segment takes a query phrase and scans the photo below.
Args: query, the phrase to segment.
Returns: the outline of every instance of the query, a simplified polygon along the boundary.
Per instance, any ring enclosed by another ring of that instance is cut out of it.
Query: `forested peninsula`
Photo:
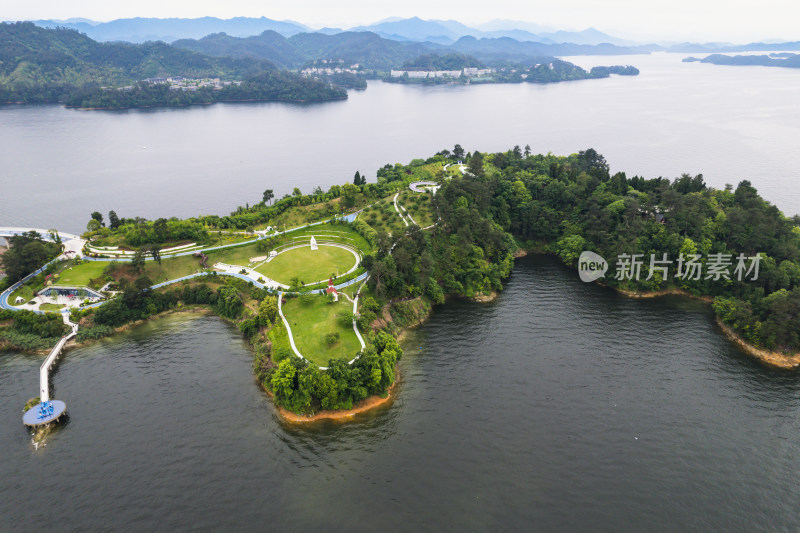
[[[737,55],[713,54],[702,59],[695,57],[686,57],[682,62],[695,62],[708,63],[716,65],[737,66],[763,66],[789,68],[800,68],[800,54],[784,52],[785,53],[772,53],[768,55]]]
[[[525,62],[493,62],[489,64],[480,61],[471,55],[455,54],[438,55],[434,54],[426,54],[404,63],[398,71],[393,71],[383,79],[388,82],[401,83],[439,84],[448,83],[466,84],[477,83],[532,83],[541,84],[580,80],[609,78],[611,74],[625,76],[637,76],[640,71],[634,66],[597,66],[587,70],[570,62],[550,57],[531,58]]]
[[[372,183],[357,172],[352,182],[303,195],[299,189],[275,201],[269,188],[258,202],[222,217],[213,215],[184,220],[121,218],[110,211],[107,227],[102,213],[93,213],[85,235],[93,261],[50,267],[28,283],[48,287],[48,276],[99,287],[110,282],[115,292],[100,307],[71,310],[71,317],[81,325],[82,341],[101,337],[126,324],[172,310],[206,305],[236,325],[254,346],[254,370],[259,382],[272,393],[277,405],[304,416],[321,411],[351,409],[372,396],[385,396],[395,377],[395,364],[403,354],[396,337],[451,297],[485,300],[501,291],[518,254],[525,251],[553,254],[575,269],[583,252],[591,251],[607,259],[609,269],[598,282],[629,294],[681,293],[710,300],[718,319],[748,345],[788,359],[800,351],[800,217],[788,217],[760,196],[748,180],[718,190],[706,185],[702,175],[649,178],[610,172],[606,160],[592,148],[567,156],[533,154],[528,146],[497,153],[466,152],[458,145],[425,159],[383,166]],[[0,338],[9,349],[36,337],[55,340],[62,325],[48,317],[25,311],[1,311]],[[54,252],[31,236],[13,244],[1,261],[17,277],[50,258]],[[357,250],[358,264],[344,273],[353,256],[333,273],[330,261],[314,272],[315,251],[306,251],[313,235],[324,245]],[[757,271],[736,276],[736,257],[759,258]],[[285,280],[285,289],[258,288],[246,275]],[[102,258],[104,249],[128,250],[136,255],[126,261]],[[273,251],[291,259],[290,249],[299,256],[288,271],[278,261],[266,261]],[[166,247],[196,246],[197,254],[170,257]],[[618,258],[642,257],[635,277]],[[240,278],[221,275],[225,264],[242,265]],[[698,276],[678,275],[692,261]],[[363,334],[365,345],[359,351],[352,329]],[[290,344],[290,323],[303,357]],[[192,280],[183,277],[206,267],[210,269]],[[185,279],[175,284],[154,286],[154,282]],[[321,272],[332,280],[316,284]],[[25,285],[15,293],[29,298]],[[731,267],[722,273],[721,260]]]

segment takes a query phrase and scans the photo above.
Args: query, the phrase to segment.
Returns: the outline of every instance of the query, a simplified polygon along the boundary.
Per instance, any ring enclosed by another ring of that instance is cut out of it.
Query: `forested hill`
[[[233,37],[222,33],[210,35],[198,40],[184,39],[173,42],[175,46],[215,56],[248,57],[265,58],[284,68],[299,68],[310,62],[321,59],[341,59],[350,64],[357,63],[368,69],[385,70],[398,67],[405,61],[444,47],[431,43],[403,42],[386,39],[370,32],[345,32],[333,35],[328,35],[321,33],[301,33],[287,38],[274,31],[266,31],[257,36],[242,38]]]
[[[708,63],[717,65],[740,66],[766,66],[790,68],[800,68],[800,54],[790,54],[757,55],[737,55],[733,56],[721,54],[713,54],[701,59],[692,57],[682,60],[685,62],[697,62]]]
[[[215,56],[256,57],[268,59],[278,65],[289,68],[299,68],[307,63],[322,59],[341,59],[350,64],[357,63],[366,69],[385,70],[400,68],[403,63],[423,55],[431,54],[446,55],[451,54],[470,55],[485,63],[521,62],[526,63],[539,58],[566,55],[616,55],[652,52],[652,47],[623,47],[610,44],[593,45],[557,44],[545,44],[534,42],[524,42],[509,38],[477,39],[473,37],[464,37],[448,46],[432,42],[399,41],[385,38],[368,31],[352,31],[330,35],[319,32],[297,34],[287,38],[273,31],[266,31],[257,36],[240,38],[218,33],[199,39],[183,39],[173,42],[175,46]]]
[[[179,48],[160,42],[150,42],[138,45],[125,43],[99,43],[74,30],[62,29],[45,29],[28,22],[0,24],[0,102],[66,101],[78,88],[84,91],[89,87],[129,85],[138,80],[154,77],[177,76],[197,78],[241,79],[276,70],[275,65],[265,59],[246,58],[212,57]],[[298,90],[298,100],[312,99],[303,94],[303,79],[293,73],[290,77]],[[341,97],[340,91],[332,91],[331,97]]]
[[[472,56],[460,54],[447,54],[442,56],[435,54],[425,54],[403,64],[402,69],[405,70],[460,70],[473,67],[484,68],[485,65]]]
[[[602,282],[618,288],[639,291],[682,290],[695,295],[713,297],[716,314],[751,344],[773,350],[800,352],[800,217],[789,218],[760,196],[748,180],[719,190],[708,187],[701,176],[682,175],[676,179],[629,177],[622,172],[610,174],[606,160],[591,148],[570,156],[534,155],[517,147],[505,153],[467,154],[468,173],[445,181],[444,176],[426,171],[436,162],[450,162],[465,156],[444,151],[429,159],[386,168],[378,178],[402,180],[439,179],[444,183],[433,199],[439,224],[432,232],[411,232],[392,247],[385,246],[373,257],[364,259],[371,265],[372,281],[378,296],[402,299],[423,290],[435,301],[439,286],[446,293],[468,296],[501,288],[501,280],[510,271],[509,254],[513,251],[512,234],[522,247],[550,252],[575,268],[582,251],[593,251],[606,259],[609,267]],[[739,254],[745,255],[747,269],[753,267],[752,257],[761,256],[757,275],[736,272]],[[624,267],[621,253],[641,259],[639,275]],[[689,273],[686,262],[693,258],[698,266]]]

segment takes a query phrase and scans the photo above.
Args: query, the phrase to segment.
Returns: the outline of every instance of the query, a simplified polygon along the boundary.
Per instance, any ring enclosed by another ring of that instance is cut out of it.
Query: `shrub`
[[[329,332],[329,333],[325,335],[325,342],[330,346],[331,346],[337,342],[338,342],[339,338],[339,333],[337,332]]]

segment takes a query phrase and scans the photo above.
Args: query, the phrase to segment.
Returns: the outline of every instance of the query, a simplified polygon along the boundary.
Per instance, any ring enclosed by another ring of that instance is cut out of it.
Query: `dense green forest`
[[[761,198],[748,180],[721,190],[708,187],[701,176],[683,175],[675,179],[628,177],[622,171],[611,175],[605,158],[591,149],[570,156],[532,155],[518,147],[505,153],[470,155],[470,175],[448,181],[434,198],[442,222],[431,234],[403,237],[390,257],[378,255],[371,267],[376,289],[394,297],[415,294],[435,281],[446,293],[465,294],[500,287],[496,282],[508,272],[511,235],[528,247],[555,253],[567,264],[574,267],[582,250],[595,251],[612,265],[603,282],[617,288],[639,291],[682,290],[694,295],[714,297],[714,308],[720,318],[752,344],[773,350],[800,351],[800,217],[787,218],[773,205]],[[641,276],[639,280],[620,276],[616,263],[620,254],[642,254]],[[685,258],[699,256],[702,276],[677,277],[680,254]],[[757,277],[735,275],[739,255],[749,258],[761,256]],[[664,259],[664,255],[673,262],[666,274],[648,258]],[[726,275],[712,275],[715,263],[728,262]],[[408,246],[410,260],[396,253]]]
[[[154,102],[166,102],[178,105],[224,100],[317,100],[343,97],[341,91],[291,73],[277,71],[272,63],[263,59],[211,57],[158,42],[150,42],[139,45],[124,43],[99,43],[74,30],[40,28],[31,23],[0,23],[0,102],[68,102],[76,104],[107,101],[110,105],[86,105],[82,107],[128,107],[123,102],[142,102],[135,105],[150,105]],[[119,91],[133,94],[101,94],[101,86],[120,87],[147,78],[174,75],[190,78],[215,78],[247,80],[241,87],[227,87],[222,95],[156,95],[160,89],[148,91],[138,85],[131,91]]]
[[[201,87],[194,90],[173,89],[166,83],[155,84],[137,83],[129,88],[105,89],[92,84],[76,90],[63,102],[67,107],[89,108],[120,109],[137,107],[180,106],[221,102],[276,101],[304,102],[311,101],[322,101],[348,98],[345,90],[321,81],[300,76],[284,71],[259,73],[248,77],[240,84],[231,84],[218,89],[211,87]]]
[[[657,45],[635,46],[617,46],[612,44],[584,45],[567,43],[547,44],[526,41],[522,42],[511,38],[481,38],[466,36],[448,46],[431,42],[419,42],[388,39],[369,31],[350,31],[329,35],[318,32],[310,33],[302,32],[287,38],[274,31],[267,30],[257,36],[245,37],[234,37],[220,32],[198,39],[181,39],[174,42],[175,46],[213,56],[248,57],[264,58],[284,68],[299,68],[310,61],[322,59],[343,59],[347,64],[357,63],[363,68],[371,70],[382,70],[397,69],[404,63],[422,55],[468,54],[485,64],[495,64],[511,62],[529,63],[537,58],[574,55],[612,55],[646,53],[660,49]]]
[[[632,66],[601,66],[593,67],[588,71],[572,63],[554,58],[543,57],[533,64],[529,63],[523,64],[516,63],[502,64],[496,67],[490,75],[474,78],[463,76],[457,78],[445,77],[433,78],[387,77],[386,81],[397,83],[421,83],[425,84],[458,83],[553,83],[578,80],[608,78],[611,74],[635,76],[639,74],[639,70]],[[471,56],[443,56],[454,58],[446,61],[438,61],[430,58],[440,57],[434,54],[429,56],[418,64],[425,65],[442,65],[447,64],[455,66],[460,62],[468,64],[474,64],[474,58],[463,60]],[[415,61],[408,64],[416,64]],[[459,69],[464,67],[455,67]]]
[[[372,70],[386,70],[397,67],[407,60],[431,52],[431,43],[404,42],[381,38],[372,32],[345,32],[334,35],[328,35],[321,33],[301,33],[287,38],[273,31],[265,31],[258,36],[239,38],[223,34],[212,34],[197,40],[191,39],[182,39],[172,43],[177,47],[213,56],[248,57],[256,57],[266,59],[284,68],[300,68],[313,61],[324,59],[340,59],[348,65],[358,63],[362,68]]]
[[[339,73],[327,74],[317,74],[313,76],[313,78],[338,87],[349,89],[349,88],[362,90],[367,88],[367,79],[366,75],[350,73],[351,72],[337,72]]]
[[[7,279],[3,281],[7,284],[11,284],[21,279],[25,276],[36,270],[59,255],[61,251],[60,243],[44,241],[38,233],[32,231],[9,238],[9,249],[0,256],[0,269],[6,273]]]
[[[583,251],[592,251],[606,259],[609,268],[600,283],[625,291],[679,291],[711,299],[717,316],[754,346],[788,353],[800,351],[800,217],[788,218],[760,195],[748,180],[718,190],[706,185],[702,176],[685,174],[674,179],[629,177],[623,172],[611,173],[604,157],[591,148],[568,156],[533,154],[528,146],[491,154],[465,152],[458,144],[427,159],[417,159],[407,164],[388,164],[377,171],[377,183],[367,183],[357,175],[353,182],[304,195],[298,190],[274,202],[271,189],[253,206],[241,207],[226,217],[210,216],[181,221],[110,218],[115,232],[140,245],[183,238],[203,239],[207,227],[245,228],[272,220],[291,207],[317,204],[350,206],[387,197],[414,180],[431,179],[443,184],[430,201],[437,224],[427,231],[414,225],[393,235],[371,227],[369,217],[351,224],[374,248],[362,258],[362,266],[369,270],[368,293],[359,309],[358,324],[368,335],[367,350],[352,366],[334,361],[323,371],[285,353],[275,353],[266,333],[276,322],[276,296],[237,279],[211,275],[199,281],[154,291],[140,263],[122,266],[112,262],[108,269],[133,269],[137,272],[120,280],[121,295],[94,311],[75,312],[86,338],[108,334],[113,327],[183,305],[211,305],[220,315],[236,322],[255,347],[255,374],[274,393],[277,404],[297,412],[347,408],[370,394],[383,394],[394,379],[394,365],[403,353],[391,334],[423,317],[431,305],[442,304],[447,296],[473,297],[501,290],[520,248],[553,254],[575,269]],[[55,326],[29,318],[20,327],[3,335],[54,334]],[[442,164],[466,159],[467,171],[461,176],[446,177]],[[746,259],[747,272],[739,271],[739,258]],[[381,319],[389,313],[395,324]]]
[[[424,54],[403,63],[401,70],[459,70],[472,67],[485,68],[485,65],[472,56],[460,54],[447,54],[443,55],[433,54]]]

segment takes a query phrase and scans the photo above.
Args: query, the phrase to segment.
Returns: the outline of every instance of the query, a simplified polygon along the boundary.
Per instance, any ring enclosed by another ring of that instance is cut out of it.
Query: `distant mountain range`
[[[47,20],[32,21],[37,25],[49,28],[62,27],[79,30],[97,41],[115,41],[144,42],[150,40],[159,40],[170,42],[181,39],[198,39],[210,34],[221,33],[236,37],[256,36],[269,29],[286,37],[314,30],[298,22],[273,20],[265,17],[257,18],[238,17],[230,19],[205,17],[196,19],[176,18],[141,18],[119,19],[108,22],[98,22],[87,19]],[[322,28],[319,32],[331,35],[347,31],[358,32],[369,31],[388,39],[402,41],[432,42],[448,45],[465,36],[480,38],[497,38],[508,37],[520,41],[529,41],[547,44],[568,43],[594,45],[604,43],[620,45],[629,45],[634,43],[611,36],[591,27],[579,32],[549,30],[544,27],[529,23],[516,21],[493,21],[478,28],[471,27],[454,20],[424,20],[418,17],[403,19],[389,19],[375,24],[344,29],[336,28]]]
[[[399,41],[382,37],[372,32],[363,31],[338,33],[331,35],[317,32],[296,34],[287,38],[274,31],[266,31],[257,36],[243,38],[233,37],[222,33],[209,35],[201,39],[183,39],[173,42],[174,46],[212,56],[244,58],[251,57],[266,59],[280,67],[287,68],[300,68],[310,62],[325,59],[340,59],[349,64],[357,63],[366,69],[387,70],[398,67],[403,63],[425,54],[469,54],[486,63],[493,64],[513,62],[540,62],[541,58],[563,55],[618,55],[647,53],[653,50],[652,46],[623,47],[614,45],[548,44],[520,41],[510,38],[478,38],[465,36],[448,46],[433,42]]]
[[[223,32],[229,35],[240,37],[257,35],[267,30],[271,30],[287,36],[310,31],[308,27],[292,21],[278,21],[263,17],[259,18],[237,17],[229,19],[222,19],[214,17],[192,18],[139,18],[119,19],[108,22],[97,22],[84,19],[72,19],[64,21],[54,20],[43,20],[31,21],[38,26],[49,28],[60,27],[77,30],[99,42],[116,41],[125,41],[135,43],[159,40],[169,42],[185,38],[200,38],[213,33]]]
[[[417,17],[406,19],[387,21],[376,24],[352,28],[352,31],[370,31],[386,38],[398,40],[429,41],[444,44],[451,44],[465,36],[480,38],[501,38],[506,37],[521,41],[528,41],[549,44],[567,43],[595,45],[604,43],[620,45],[629,45],[634,43],[613,37],[594,28],[589,28],[579,32],[569,31],[543,31],[536,33],[530,31],[531,26],[524,23],[507,22],[488,27],[493,29],[479,29],[470,27],[454,20],[424,20]]]

